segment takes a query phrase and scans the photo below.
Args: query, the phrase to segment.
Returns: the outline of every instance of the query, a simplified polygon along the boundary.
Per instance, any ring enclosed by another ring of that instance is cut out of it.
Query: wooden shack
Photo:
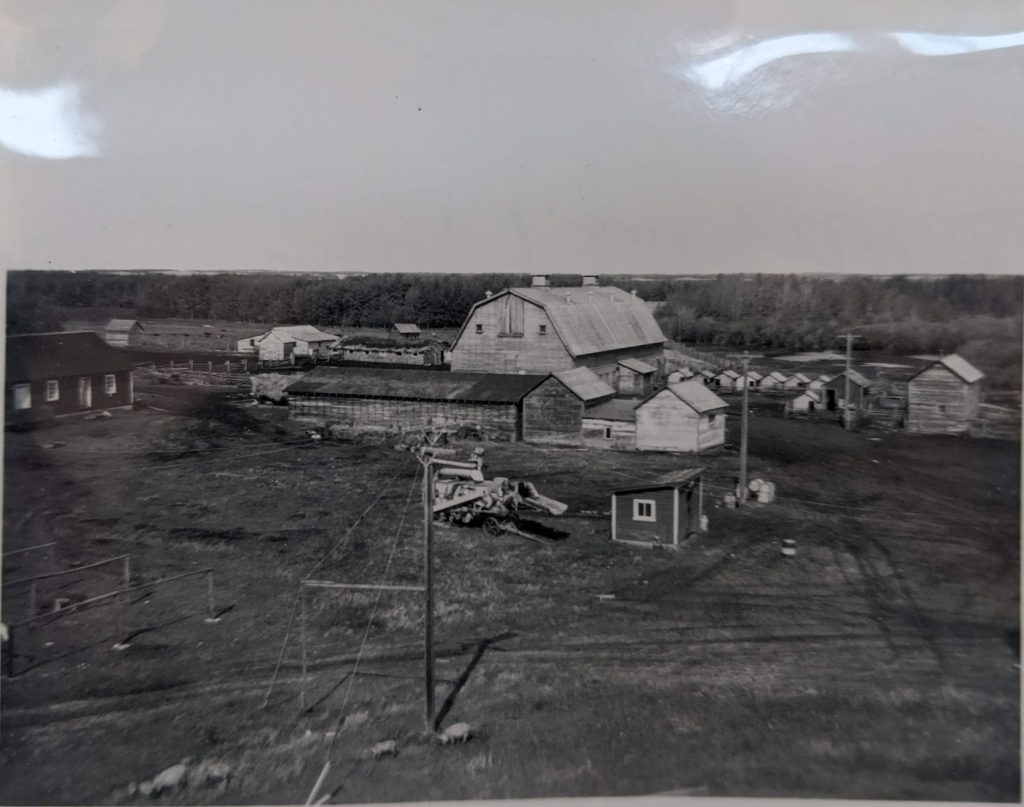
[[[104,340],[109,346],[124,348],[141,346],[143,342],[144,327],[138,320],[126,319],[111,319],[104,328]]]
[[[843,372],[829,380],[818,390],[823,408],[827,411],[841,411],[847,405],[844,399],[846,387],[846,376],[849,375],[850,385],[850,397],[849,406],[855,417],[860,417],[863,413],[867,396],[870,390],[870,381],[855,370]]]
[[[578,396],[583,401],[584,407],[591,407],[615,397],[615,389],[587,367],[578,367],[571,370],[560,371],[552,374]]]
[[[979,417],[983,373],[960,356],[953,354],[941,358],[912,377],[908,382],[907,427],[910,431],[929,434],[963,434],[969,432],[971,421]]]
[[[739,388],[737,383],[741,376],[735,371],[731,369],[726,369],[715,375],[713,382],[713,387],[724,390],[733,390]]]
[[[796,373],[784,381],[782,385],[784,388],[791,389],[802,389],[807,387],[812,379],[803,373]]]
[[[394,323],[393,328],[394,331],[400,338],[413,340],[421,338],[421,330],[415,323]]]
[[[618,362],[617,389],[620,395],[633,395],[641,397],[646,396],[652,390],[657,368],[639,359],[627,358]]]
[[[611,541],[649,547],[659,546],[676,549],[690,535],[702,531],[703,500],[702,467],[667,475],[639,485],[614,490],[611,495]]]
[[[670,372],[667,378],[667,384],[679,383],[683,381],[689,380],[696,375],[692,369],[684,367]]]
[[[636,433],[635,410],[639,402],[635,400],[616,398],[585,409],[582,421],[582,439],[585,444],[600,448],[624,450],[634,450],[636,446]]]
[[[639,404],[635,411],[636,433],[636,448],[640,450],[696,453],[721,446],[725,443],[725,426],[727,403],[699,381],[693,380],[669,386],[657,391]]]
[[[812,413],[821,408],[821,397],[819,392],[807,389],[787,404],[787,409],[792,412],[801,413]]]
[[[788,376],[779,371],[774,371],[762,377],[760,384],[761,389],[777,389],[783,387],[788,379]]]

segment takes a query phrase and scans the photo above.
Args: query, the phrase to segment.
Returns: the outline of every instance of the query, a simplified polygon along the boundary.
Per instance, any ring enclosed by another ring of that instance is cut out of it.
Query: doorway
[[[836,411],[837,407],[837,399],[836,390],[832,389],[826,389],[826,407],[827,411]]]
[[[80,377],[78,380],[78,406],[82,409],[89,409],[92,405],[92,379],[89,377]]]

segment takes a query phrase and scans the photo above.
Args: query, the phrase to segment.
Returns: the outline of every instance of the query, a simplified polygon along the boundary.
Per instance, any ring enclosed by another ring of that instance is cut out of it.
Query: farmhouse
[[[658,546],[677,548],[686,537],[702,530],[703,499],[702,468],[696,468],[664,476],[646,483],[613,491],[611,497],[611,539],[616,542],[646,546]]]
[[[641,360],[633,358],[629,358],[618,361],[618,368],[617,389],[621,395],[636,395],[642,397],[648,394],[652,389],[657,368]]]
[[[595,447],[624,450],[634,450],[636,446],[636,431],[635,410],[639,401],[618,398],[610,400],[584,410],[582,422],[582,438],[584,443]]]
[[[471,309],[452,347],[452,370],[468,372],[547,373],[587,366],[609,384],[616,385],[619,381],[621,361],[634,358],[656,367],[662,367],[665,337],[647,305],[639,298],[618,288],[598,286],[596,276],[585,276],[583,287],[550,287],[547,275],[535,275],[530,288],[510,288],[479,301]]]
[[[72,332],[7,337],[6,354],[6,421],[8,425],[36,422],[52,418],[108,410],[131,408],[133,404],[132,364],[129,357],[110,346],[94,332]]]
[[[317,357],[327,354],[328,347],[338,339],[336,335],[327,333],[309,325],[298,325],[294,326],[278,326],[262,334],[237,341],[237,350],[241,353],[258,353],[260,361],[286,361],[300,357]]]
[[[140,346],[143,341],[144,328],[139,321],[128,319],[111,319],[104,328],[104,339],[109,346],[125,348]]]
[[[960,356],[953,354],[941,358],[911,378],[908,383],[908,405],[907,428],[914,432],[934,434],[961,434],[969,431],[970,421],[979,415],[981,380],[985,377],[980,371]]]
[[[640,403],[635,410],[636,434],[636,449],[643,450],[689,452],[694,453],[723,445],[725,440],[725,413],[727,403],[698,381],[690,381],[668,386],[656,392]]]
[[[410,323],[396,323],[393,325],[393,329],[401,338],[414,340],[421,338],[421,330],[416,324]]]
[[[787,376],[779,371],[774,371],[761,378],[760,387],[764,389],[770,389],[783,387],[788,379]]]
[[[358,432],[410,431],[441,427],[451,431],[464,430],[483,439],[558,443],[579,442],[584,401],[553,375],[509,375],[403,369],[317,367],[286,389],[291,418]]]
[[[802,389],[807,387],[811,380],[808,376],[802,373],[797,373],[784,381],[782,385],[784,388],[791,389]]]

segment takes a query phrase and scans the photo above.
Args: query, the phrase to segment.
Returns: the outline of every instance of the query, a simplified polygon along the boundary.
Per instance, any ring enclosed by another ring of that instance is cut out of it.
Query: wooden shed
[[[725,441],[725,424],[727,403],[696,379],[669,386],[657,391],[639,404],[635,411],[636,433],[636,449],[643,450],[695,453],[723,445]]]
[[[726,369],[717,374],[714,378],[713,386],[720,389],[727,390],[738,389],[737,382],[741,375],[732,369]]]
[[[111,319],[104,328],[104,340],[109,345],[115,347],[133,347],[142,345],[144,328],[138,320],[126,319]]]
[[[585,409],[582,422],[582,438],[584,443],[595,447],[624,450],[634,450],[636,446],[636,433],[635,410],[639,401],[616,398]]]
[[[784,386],[789,377],[779,371],[774,371],[761,378],[760,387],[764,389],[776,389]]]
[[[782,387],[789,389],[802,389],[807,387],[812,379],[803,373],[796,373],[788,378],[783,382]]]
[[[696,375],[692,369],[684,367],[673,371],[667,376],[667,384],[679,383],[695,377]]]
[[[394,331],[401,337],[405,339],[419,339],[421,336],[421,330],[415,323],[395,323],[393,326]]]
[[[615,397],[615,389],[609,384],[594,373],[589,367],[578,367],[571,370],[560,371],[552,374],[560,381],[577,395],[583,402],[585,407],[591,407]]]
[[[626,358],[618,362],[617,371],[617,388],[619,393],[623,395],[634,395],[642,397],[648,394],[652,389],[657,368],[639,359],[633,358]]]
[[[703,508],[702,468],[695,468],[654,479],[647,483],[615,490],[611,496],[611,539],[616,542],[651,547],[657,546],[676,548],[690,535],[701,531]]]
[[[850,399],[849,406],[858,418],[863,413],[866,399],[870,389],[870,381],[854,369],[849,372],[845,371],[834,377],[824,384],[818,392],[821,396],[822,406],[827,411],[842,411],[845,405],[844,399],[846,387],[846,376],[849,375],[850,385]]]
[[[971,420],[978,418],[981,394],[981,382],[984,374],[960,356],[953,354],[941,358],[908,380],[908,395],[907,428],[911,431],[930,434],[963,434],[969,431]]]
[[[809,389],[804,391],[794,399],[788,403],[787,407],[791,412],[808,413],[812,413],[821,408],[821,397],[818,392]]]

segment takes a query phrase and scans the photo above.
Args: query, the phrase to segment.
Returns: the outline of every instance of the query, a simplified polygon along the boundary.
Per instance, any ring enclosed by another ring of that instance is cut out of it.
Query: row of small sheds
[[[825,374],[810,376],[803,373],[786,374],[777,370],[764,375],[753,369],[743,374],[730,368],[719,371],[706,369],[695,371],[680,368],[669,375],[669,382],[700,378],[705,385],[716,389],[729,390],[741,390],[746,387],[764,389],[818,389],[834,377]]]

